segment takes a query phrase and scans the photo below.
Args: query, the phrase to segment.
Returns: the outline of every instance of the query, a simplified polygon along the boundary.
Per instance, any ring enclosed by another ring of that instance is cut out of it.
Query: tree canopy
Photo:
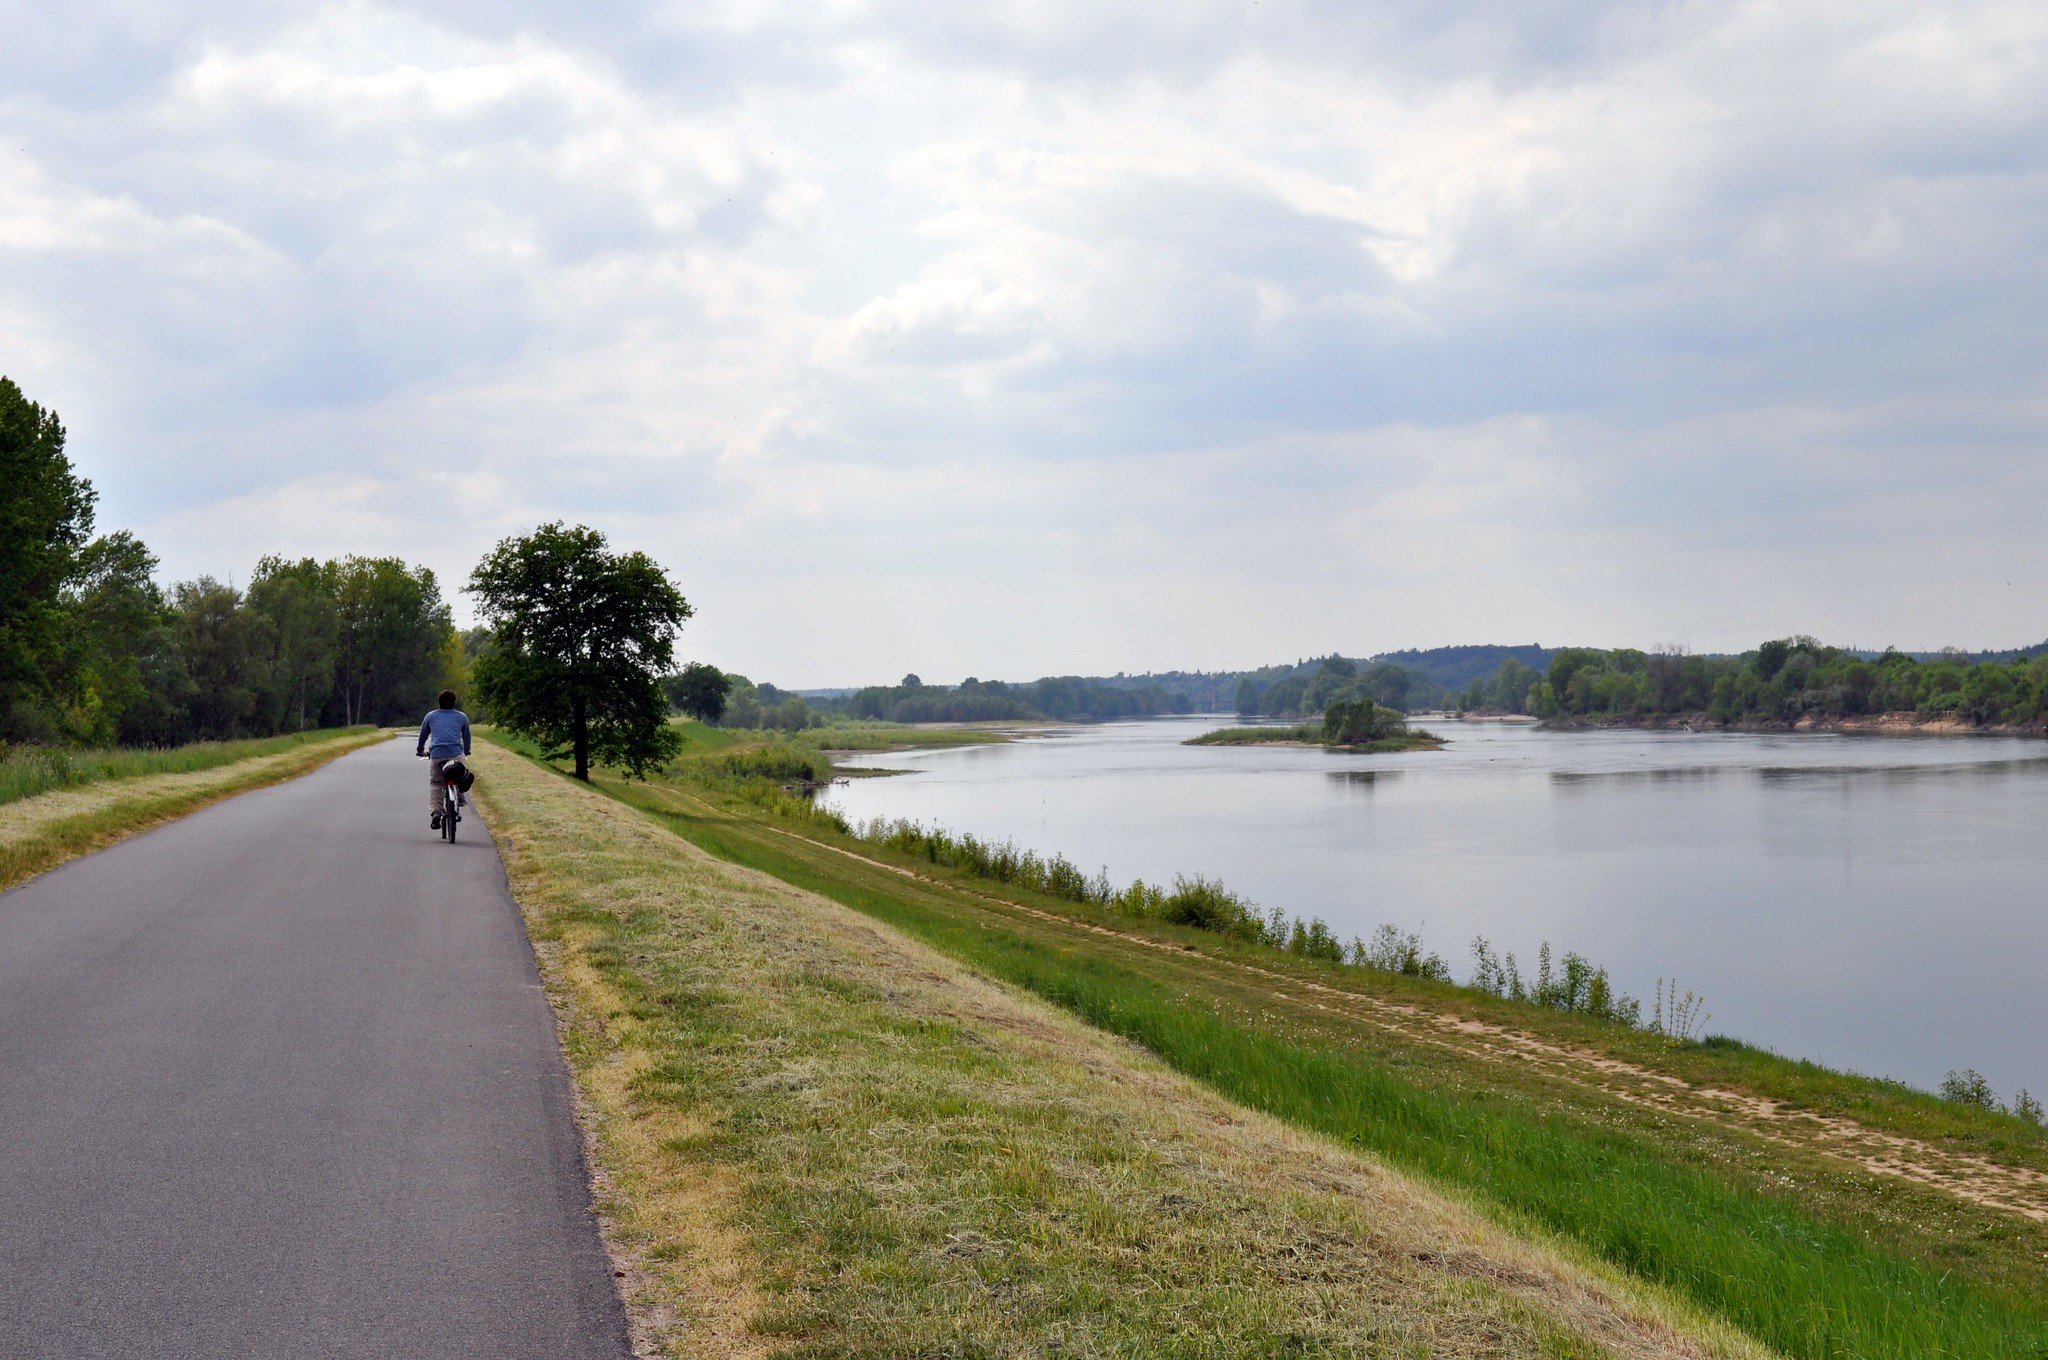
[[[663,570],[643,552],[614,553],[599,530],[557,522],[542,525],[529,535],[505,538],[477,565],[468,585],[492,631],[493,648],[475,661],[477,690],[502,725],[551,747],[550,759],[573,755],[576,778],[587,780],[592,759],[622,765],[635,777],[677,754],[682,738],[667,722],[668,699],[659,678],[672,669],[675,635],[693,611]]]
[[[0,377],[0,740],[165,746],[200,739],[259,736],[307,726],[412,720],[440,687],[466,681],[461,650],[433,573],[392,558],[258,562],[246,592],[207,577],[163,587],[154,579],[158,560],[135,535],[122,530],[93,538],[95,489],[68,461],[62,422]]]
[[[734,680],[716,667],[700,662],[691,662],[662,682],[672,708],[705,722],[714,723],[723,715]]]

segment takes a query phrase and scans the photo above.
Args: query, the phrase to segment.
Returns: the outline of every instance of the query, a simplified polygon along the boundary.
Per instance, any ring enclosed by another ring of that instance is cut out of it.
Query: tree
[[[700,662],[693,662],[662,682],[670,704],[675,709],[707,723],[716,723],[723,714],[733,680],[716,667]]]
[[[89,482],[76,474],[64,452],[65,432],[56,414],[28,400],[13,381],[0,376],[0,738],[56,735],[55,677],[62,664],[67,632],[62,590],[78,570],[80,555],[92,531],[95,494]]]
[[[506,538],[475,568],[468,587],[494,631],[496,650],[476,659],[477,690],[503,725],[554,748],[548,759],[573,753],[576,778],[588,781],[591,758],[622,764],[636,777],[680,751],[681,735],[667,723],[667,702],[658,677],[672,669],[674,638],[693,611],[666,573],[643,552],[613,553],[600,531],[558,522],[542,525],[529,536]]]
[[[82,550],[64,596],[70,636],[67,657],[69,670],[62,683],[68,733],[77,740],[102,745],[118,740],[143,741],[177,729],[175,706],[184,702],[169,609],[153,577],[157,559],[133,534],[122,531],[94,540]]]
[[[192,683],[186,710],[191,736],[203,739],[225,739],[248,735],[264,676],[250,638],[255,622],[236,589],[204,575],[195,581],[178,584],[173,593],[177,646]]]
[[[1335,745],[1362,745],[1396,736],[1405,728],[1405,717],[1399,710],[1377,705],[1369,697],[1352,701],[1341,700],[1331,703],[1325,711],[1323,741]]]
[[[304,731],[310,712],[316,720],[334,687],[336,675],[336,646],[340,620],[334,564],[323,564],[309,558],[293,563],[273,555],[259,560],[247,593],[247,606],[262,623],[260,642],[267,650],[267,683],[262,699],[262,725],[265,730],[281,730],[288,724]]]
[[[339,621],[336,676],[341,699],[341,720],[346,724],[414,720],[447,680],[451,659],[461,654],[450,646],[454,626],[431,569],[410,569],[401,559],[350,557],[333,566]]]

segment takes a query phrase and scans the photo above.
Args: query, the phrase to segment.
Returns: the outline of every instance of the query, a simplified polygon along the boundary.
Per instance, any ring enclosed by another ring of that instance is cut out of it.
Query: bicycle
[[[456,827],[462,818],[460,809],[466,805],[466,797],[457,783],[457,775],[467,769],[461,757],[450,758],[442,768],[442,805],[439,817],[439,829],[443,838],[452,844],[456,839]]]
[[[461,818],[460,810],[466,803],[466,799],[453,778],[448,777],[448,769],[444,766],[443,801],[441,828],[444,839],[452,844],[456,839],[456,828]]]

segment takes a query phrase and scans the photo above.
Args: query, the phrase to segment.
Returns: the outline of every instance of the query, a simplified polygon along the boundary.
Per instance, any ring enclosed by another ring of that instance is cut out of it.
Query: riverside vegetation
[[[2037,730],[2048,724],[2048,655],[2039,650],[1981,658],[1950,652],[1924,659],[1891,650],[1873,657],[1799,637],[1768,642],[1739,657],[1696,656],[1674,651],[1563,649],[1554,656],[1543,679],[1529,687],[1524,710],[1556,721],[1633,722],[1691,719],[1718,724],[1778,726],[1837,723],[1897,713],[1925,721],[1946,718],[1971,726]]]
[[[1017,686],[971,679],[956,687],[928,685],[912,674],[899,686],[801,696],[732,676],[733,712],[724,716],[679,702],[678,708],[739,728],[799,729],[852,717],[913,721],[1048,718],[1085,721],[1234,709],[1241,716],[1304,721],[1297,740],[1318,741],[1312,728],[1331,704],[1367,702],[1404,713],[1442,707],[1466,714],[1528,714],[1563,724],[1876,727],[1880,730],[1925,723],[2031,732],[2048,731],[2048,643],[2005,652],[1871,653],[1796,637],[1771,640],[1741,655],[1694,655],[1677,648],[1663,650],[1473,646],[1390,653],[1363,661],[1336,654],[1243,672],[1170,672],[1154,676],[1066,677]],[[1268,727],[1223,730],[1210,737],[1213,744],[1288,739]]]
[[[1103,901],[1101,880],[1016,853],[921,829],[874,827],[866,839],[731,760],[767,744],[689,724],[691,754],[665,775],[640,784],[600,773],[598,786],[708,851],[843,903],[1142,1047],[1223,1095],[1389,1161],[1483,1205],[1505,1225],[1551,1233],[1794,1356],[2029,1356],[2048,1346],[2048,1138],[2024,1119],[1771,1055],[1723,1038],[1691,1038],[1697,1003],[1660,992],[1650,1028],[1611,991],[1599,1007],[1590,963],[1539,972],[1519,1001],[1505,957],[1493,986],[1453,988],[1412,938],[1394,931],[1338,949],[1308,921],[1277,942],[1271,921],[1215,885],[1190,881],[1129,896],[1136,912]]]

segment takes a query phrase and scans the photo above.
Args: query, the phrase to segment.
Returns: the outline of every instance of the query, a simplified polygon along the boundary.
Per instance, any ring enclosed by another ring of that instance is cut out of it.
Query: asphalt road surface
[[[626,1324],[592,1214],[567,1078],[531,953],[481,817],[469,814],[453,847],[428,829],[424,771],[409,738],[352,754],[298,780],[247,794],[70,864],[0,897],[0,1354],[9,1357],[492,1357],[627,1357]]]

